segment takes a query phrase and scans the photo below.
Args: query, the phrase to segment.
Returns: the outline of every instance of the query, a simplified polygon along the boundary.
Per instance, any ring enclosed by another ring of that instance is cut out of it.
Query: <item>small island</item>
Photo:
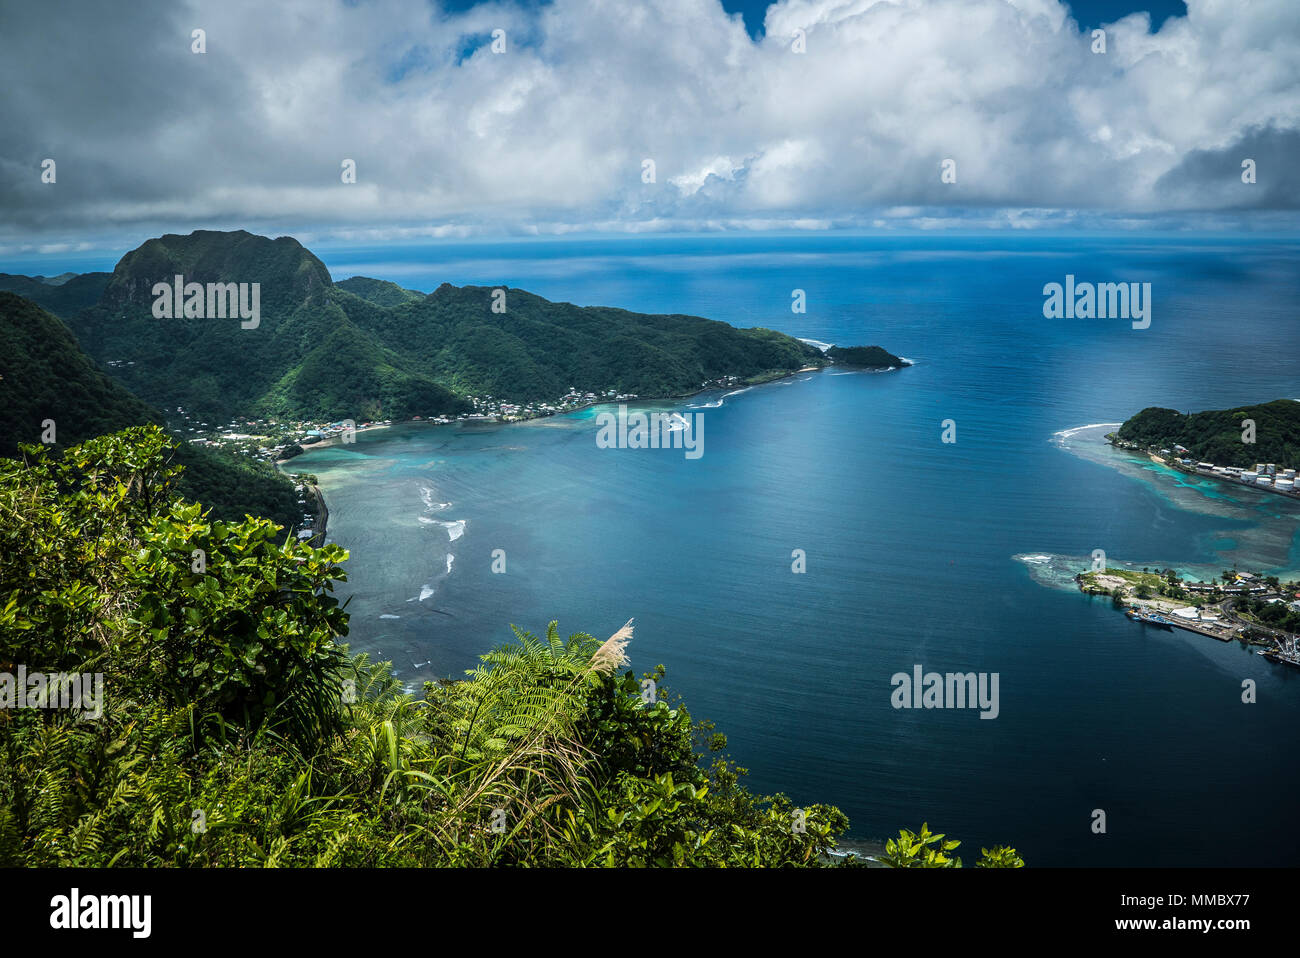
[[[850,347],[830,346],[825,352],[826,357],[836,364],[857,367],[879,369],[895,369],[910,365],[910,362],[891,353],[879,346],[854,346]]]

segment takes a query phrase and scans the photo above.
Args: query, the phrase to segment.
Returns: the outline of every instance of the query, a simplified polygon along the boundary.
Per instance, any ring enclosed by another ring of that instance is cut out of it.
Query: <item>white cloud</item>
[[[1059,0],[786,0],[768,9],[765,38],[755,44],[715,0],[663,0],[652,7],[605,0],[558,0],[535,11],[493,4],[455,15],[397,0],[346,5],[300,0],[274,4],[213,1],[182,8],[86,5],[69,27],[47,12],[12,13],[1,46],[0,173],[11,186],[0,201],[5,239],[105,225],[250,225],[270,219],[287,229],[386,230],[561,232],[578,229],[742,228],[745,223],[867,226],[908,217],[923,229],[971,221],[1019,228],[1043,218],[1059,225],[1080,209],[1136,218],[1249,208],[1265,195],[1276,211],[1300,206],[1293,185],[1257,192],[1237,190],[1235,143],[1300,129],[1300,15],[1295,0],[1188,0],[1189,16],[1169,19],[1154,36],[1144,14],[1107,25],[1107,53],[1097,55]],[[39,160],[48,155],[60,160],[57,185],[39,183]],[[208,54],[189,53],[189,30],[207,29]],[[498,26],[508,33],[507,53],[492,54],[488,34]],[[339,182],[342,159],[357,160],[358,184]],[[940,183],[940,162],[955,159],[957,183]],[[641,182],[641,160],[655,159],[658,183]],[[807,53],[792,52],[790,34],[806,31]]]

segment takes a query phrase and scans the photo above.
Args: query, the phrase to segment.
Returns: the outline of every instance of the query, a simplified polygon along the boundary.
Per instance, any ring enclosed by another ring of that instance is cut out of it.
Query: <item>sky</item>
[[[1187,10],[1185,0],[1075,0],[1068,4],[1071,14],[1080,27],[1090,30],[1115,21],[1134,12],[1146,12],[1151,16],[1153,29],[1158,30],[1169,16],[1186,16]],[[766,11],[773,3],[769,0],[723,0],[722,7],[729,13],[738,13],[742,15],[747,32],[754,39],[762,38]],[[471,2],[464,2],[459,5],[460,10],[475,5]]]
[[[211,227],[362,242],[481,236],[770,230],[1154,230],[1295,231],[1300,198],[1300,3],[1295,0],[806,0],[552,0],[542,3],[385,0],[86,3],[0,1],[0,254],[135,246],[145,236]],[[195,29],[204,30],[204,53],[193,52]],[[355,182],[343,182],[346,160],[355,162]],[[1254,182],[1242,182],[1247,160],[1253,161]]]

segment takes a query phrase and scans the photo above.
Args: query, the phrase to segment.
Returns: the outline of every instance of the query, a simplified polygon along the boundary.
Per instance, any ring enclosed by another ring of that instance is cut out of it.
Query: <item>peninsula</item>
[[[43,278],[0,273],[0,329],[16,347],[0,360],[0,455],[15,456],[20,443],[67,445],[132,426],[156,424],[183,441],[175,456],[186,467],[181,491],[232,521],[248,514],[270,517],[302,538],[315,537],[323,524],[323,509],[312,515],[310,482],[293,482],[272,467],[310,444],[399,421],[512,422],[568,412],[597,403],[679,398],[708,389],[751,385],[837,364],[889,371],[909,364],[881,347],[823,347],[767,328],[745,328],[686,314],[655,315],[553,302],[511,286],[441,286],[428,294],[379,279],[355,277],[335,283],[323,262],[293,238],[201,230],[152,238],[123,256],[112,271]],[[46,422],[57,424],[57,439],[45,438]],[[158,310],[158,289],[166,289],[166,309]]]

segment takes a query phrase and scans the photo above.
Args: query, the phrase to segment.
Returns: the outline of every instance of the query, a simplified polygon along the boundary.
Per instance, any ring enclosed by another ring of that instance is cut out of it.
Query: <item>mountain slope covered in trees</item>
[[[1172,448],[1174,444],[1184,445],[1195,459],[1222,465],[1249,467],[1262,462],[1300,468],[1300,402],[1280,398],[1268,403],[1184,414],[1172,409],[1152,407],[1143,410],[1123,423],[1114,435],[1121,441],[1144,447]],[[1254,443],[1243,442],[1244,420],[1253,420],[1255,426]]]
[[[569,391],[633,393],[646,398],[687,394],[720,377],[749,378],[826,362],[818,349],[771,329],[742,329],[696,316],[642,314],[614,308],[555,303],[513,287],[441,287],[426,296],[380,280],[356,276],[335,285],[323,263],[291,237],[272,239],[243,232],[198,232],[154,238],[122,257],[93,306],[61,314],[86,350],[101,364],[114,363],[113,375],[143,400],[169,409],[179,406],[204,418],[220,420],[235,415],[269,415],[288,419],[397,418],[457,413],[469,408],[464,397],[489,395],[507,401],[552,400]],[[238,318],[204,315],[158,318],[153,313],[155,283],[173,284],[178,274],[186,284],[257,283],[260,291],[260,315],[256,328],[245,328]]]
[[[73,276],[60,284],[52,284],[42,278],[0,273],[0,291],[11,292],[31,301],[61,318],[72,315],[97,304],[113,274],[104,272],[93,272]]]
[[[10,293],[0,292],[0,367],[0,456],[15,456],[19,443],[41,443],[48,422],[53,424],[54,446],[63,447],[131,426],[166,423],[164,417],[95,367],[60,320],[31,302]],[[185,467],[178,486],[182,494],[213,508],[216,517],[237,520],[248,514],[269,518],[291,528],[299,512],[291,482],[269,466],[184,443],[172,452],[174,462]]]

